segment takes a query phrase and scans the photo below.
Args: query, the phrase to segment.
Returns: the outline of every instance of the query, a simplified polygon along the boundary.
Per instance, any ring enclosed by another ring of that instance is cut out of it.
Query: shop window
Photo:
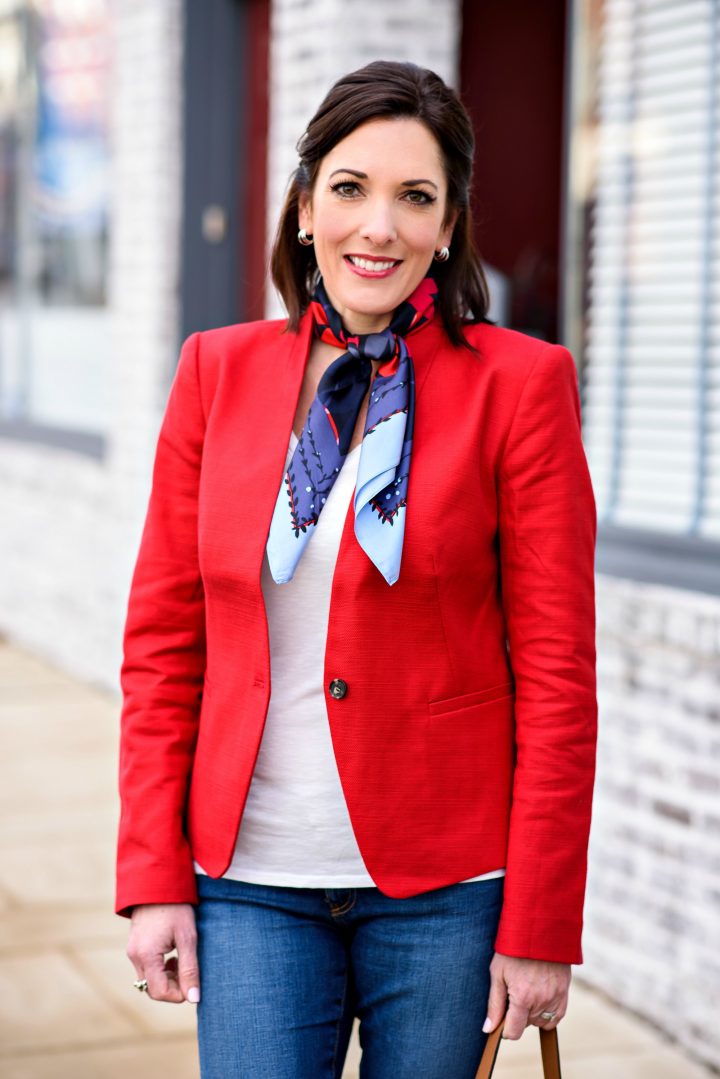
[[[94,447],[107,427],[110,404],[109,367],[108,251],[110,146],[108,116],[110,65],[109,5],[102,0],[0,0],[0,434],[75,433]]]

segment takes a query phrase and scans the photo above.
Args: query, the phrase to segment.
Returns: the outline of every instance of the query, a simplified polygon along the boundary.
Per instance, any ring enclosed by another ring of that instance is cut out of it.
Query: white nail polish
[[[199,988],[194,986],[190,988],[188,992],[187,997],[188,1002],[193,1003],[198,1003],[200,999],[200,992]]]

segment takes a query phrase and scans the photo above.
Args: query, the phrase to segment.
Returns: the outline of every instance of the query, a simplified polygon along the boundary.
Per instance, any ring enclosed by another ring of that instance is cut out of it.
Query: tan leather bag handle
[[[556,1028],[549,1030],[538,1028],[540,1037],[540,1045],[544,1079],[561,1079],[559,1048]],[[488,1036],[479,1068],[476,1074],[476,1079],[490,1079],[493,1073],[500,1045],[501,1037],[505,1021],[504,1017],[496,1028]]]

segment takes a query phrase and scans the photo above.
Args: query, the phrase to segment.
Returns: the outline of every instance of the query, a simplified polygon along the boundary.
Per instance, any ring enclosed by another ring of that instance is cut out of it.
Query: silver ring
[[[133,986],[141,992],[148,992],[148,983],[146,979],[141,979],[133,982]]]
[[[540,1018],[545,1021],[549,1021],[555,1018],[556,1012],[544,1011],[540,1013]]]

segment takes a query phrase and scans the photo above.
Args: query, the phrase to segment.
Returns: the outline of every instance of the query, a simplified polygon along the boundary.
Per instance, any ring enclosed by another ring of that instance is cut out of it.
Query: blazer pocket
[[[514,695],[514,683],[510,681],[483,690],[479,690],[453,697],[428,702],[428,708],[430,716],[435,716],[458,711],[469,707],[494,702]]]

